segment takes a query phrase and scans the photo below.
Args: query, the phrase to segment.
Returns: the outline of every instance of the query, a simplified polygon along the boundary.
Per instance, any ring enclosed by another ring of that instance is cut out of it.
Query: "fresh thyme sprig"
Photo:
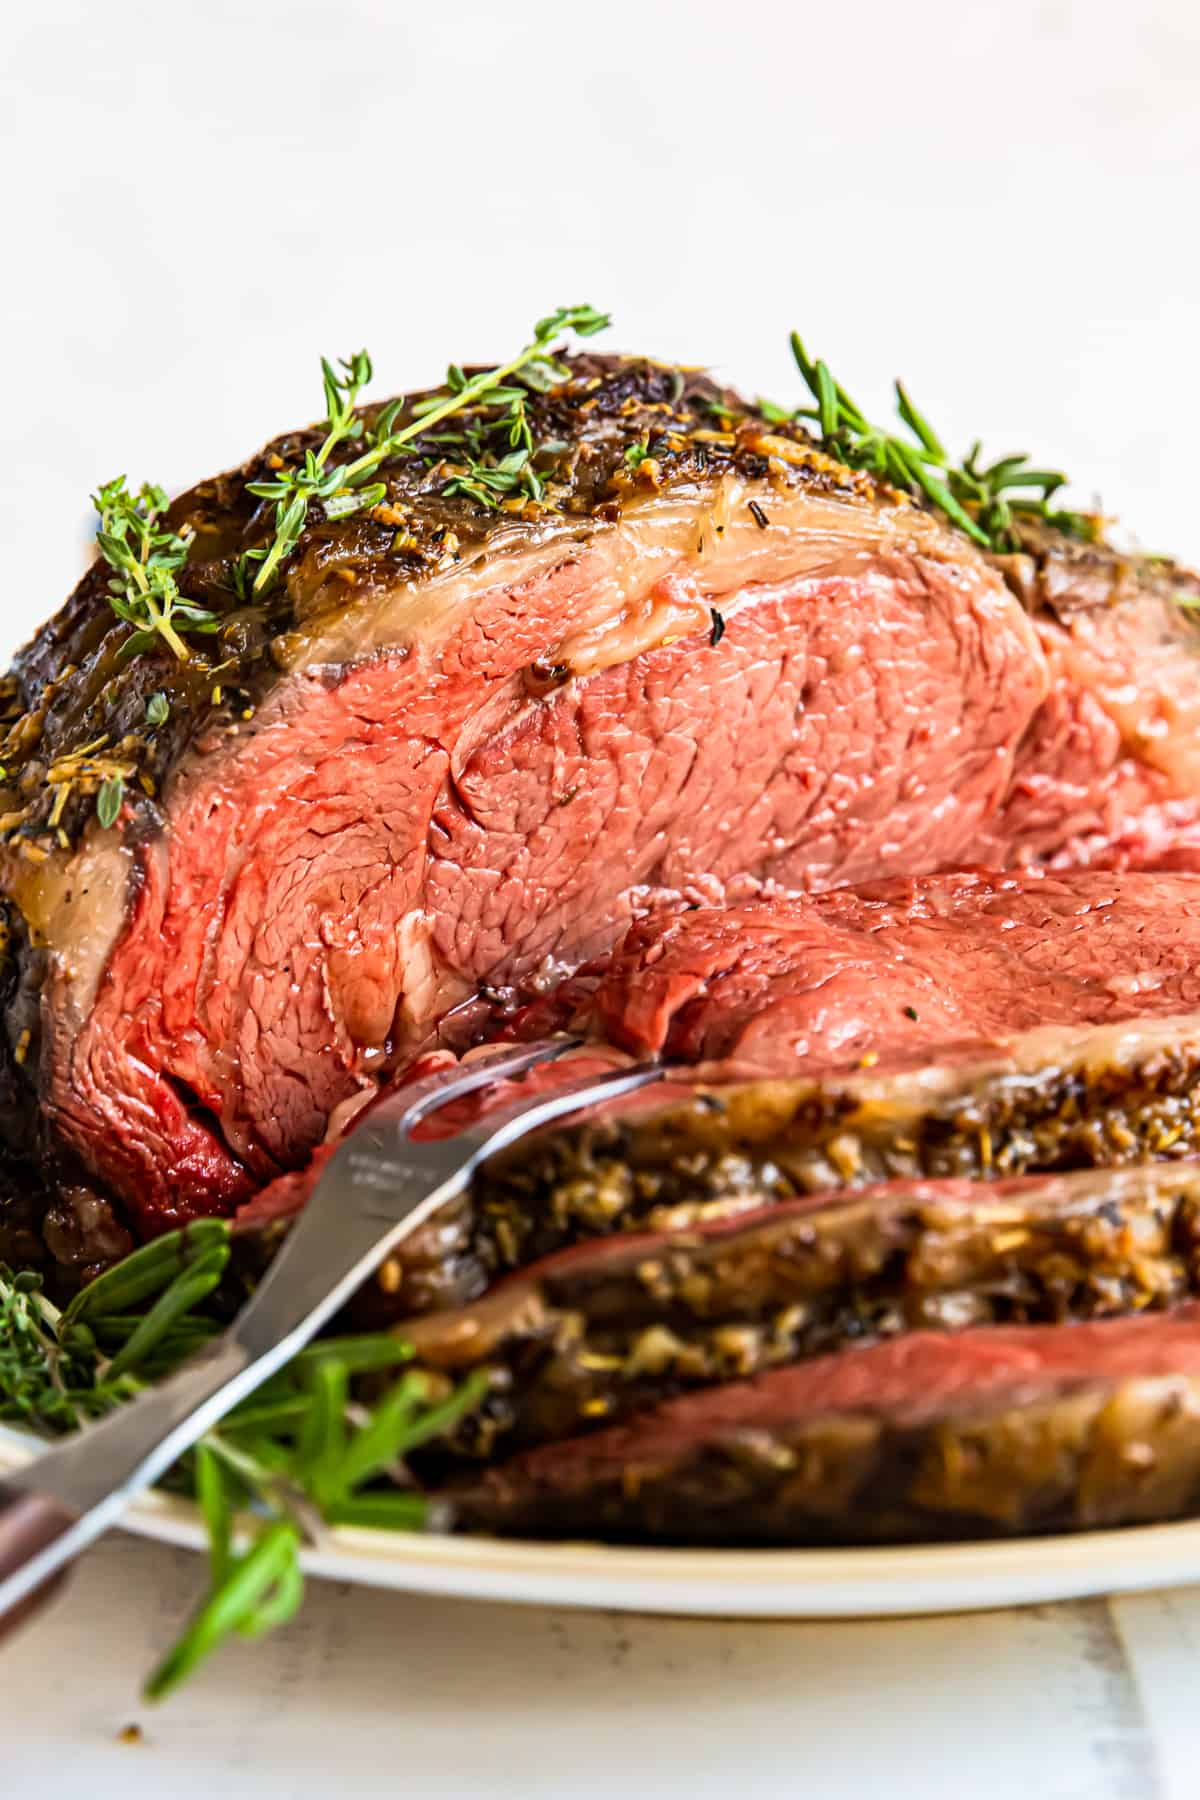
[[[396,426],[404,402],[392,401],[368,429],[356,413],[359,395],[373,373],[366,350],[340,362],[341,375],[323,359],[326,407],[326,435],[317,451],[307,451],[300,465],[280,469],[272,479],[247,484],[249,493],[276,501],[270,542],[244,552],[234,577],[240,592],[264,593],[277,578],[280,565],[299,540],[314,502],[328,519],[343,518],[378,505],[386,495],[386,484],[368,480],[390,459],[406,453],[418,437],[437,447],[435,461],[448,446],[467,450],[465,472],[451,477],[442,492],[465,494],[490,507],[520,485],[539,498],[543,487],[531,461],[536,451],[526,412],[527,391],[551,385],[560,377],[551,355],[551,343],[566,330],[585,338],[605,328],[610,318],[589,305],[561,308],[536,323],[530,341],[508,362],[470,377],[454,364],[449,368],[444,391],[417,403],[407,424]],[[451,416],[500,408],[500,417],[474,423],[463,432],[436,436],[433,429]],[[366,447],[348,463],[330,463],[331,453],[341,442],[363,437]],[[507,446],[502,457],[493,453],[496,436],[502,436]],[[250,584],[249,570],[258,566]]]
[[[365,487],[348,478],[344,467],[328,467],[331,454],[340,443],[362,437],[364,427],[355,410],[360,390],[370,381],[374,369],[365,349],[340,362],[341,373],[322,357],[326,435],[317,451],[308,450],[297,468],[284,468],[275,479],[246,484],[249,493],[276,501],[271,542],[246,552],[238,565],[243,587],[250,565],[258,563],[252,591],[259,593],[269,588],[284,557],[293,549],[304,528],[311,502],[319,501],[327,518],[345,517],[379,503],[387,489],[381,484]]]
[[[427,1502],[406,1483],[402,1459],[409,1451],[452,1428],[481,1399],[487,1376],[471,1377],[455,1388],[438,1378],[401,1367],[412,1355],[401,1339],[382,1333],[319,1339],[226,1416],[170,1475],[168,1484],[196,1494],[210,1538],[209,1591],[181,1636],[145,1684],[148,1698],[162,1698],[231,1632],[253,1637],[293,1616],[304,1591],[298,1551],[316,1521],[410,1531],[426,1524]],[[0,1269],[0,1417],[46,1434],[70,1431],[120,1406],[204,1344],[220,1325],[202,1309],[224,1275],[231,1251],[228,1224],[207,1219],[153,1241],[84,1288],[64,1311],[47,1299],[37,1275]],[[389,1382],[379,1399],[367,1406],[353,1394],[353,1380],[367,1374]],[[239,1545],[234,1523],[249,1507],[259,1520]]]
[[[159,525],[169,503],[163,488],[145,483],[135,495],[128,490],[124,475],[101,486],[91,500],[100,520],[95,539],[101,556],[114,572],[107,585],[112,610],[134,630],[121,647],[122,656],[132,656],[162,640],[180,661],[188,661],[190,652],[180,632],[213,633],[221,623],[218,615],[182,597],[174,573],[187,562],[192,535],[188,527],[178,534]]]
[[[1067,482],[1064,473],[1032,467],[1024,454],[1007,456],[983,467],[978,441],[961,464],[952,463],[940,439],[914,404],[901,381],[895,383],[897,410],[913,441],[873,426],[822,361],[811,359],[797,333],[791,333],[792,354],[816,404],[789,416],[816,421],[822,445],[847,465],[876,474],[906,492],[919,492],[980,546],[1002,554],[1018,549],[1014,527],[1017,514],[1035,515],[1073,536],[1091,540],[1097,533],[1093,516],[1051,507],[1052,496]]]

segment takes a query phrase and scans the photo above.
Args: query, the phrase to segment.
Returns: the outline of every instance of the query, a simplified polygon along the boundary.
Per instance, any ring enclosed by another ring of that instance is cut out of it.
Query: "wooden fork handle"
[[[24,1492],[0,1485],[0,1586],[76,1524],[76,1517],[57,1502],[43,1495]],[[64,1577],[65,1569],[51,1575],[36,1589],[0,1613],[0,1638],[26,1621],[54,1592]]]

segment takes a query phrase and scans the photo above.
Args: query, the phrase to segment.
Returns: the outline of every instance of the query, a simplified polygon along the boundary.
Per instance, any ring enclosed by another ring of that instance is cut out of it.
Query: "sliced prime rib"
[[[484,1167],[471,1192],[406,1249],[401,1269],[385,1269],[379,1307],[393,1316],[477,1296],[494,1276],[595,1234],[669,1227],[819,1192],[892,1179],[981,1178],[1115,1165],[1200,1154],[1200,880],[1180,873],[1032,870],[1001,875],[963,873],[724,908],[661,909],[630,927],[621,946],[509,1022],[516,1036],[570,1027],[593,1041],[527,1080],[551,1085],[596,1063],[653,1053],[673,1064],[667,1079],[636,1096],[531,1138]],[[301,1206],[312,1176],[288,1175],[241,1211],[243,1225],[257,1229]],[[509,1082],[464,1107],[501,1106],[521,1090]]]
[[[340,1116],[479,993],[536,991],[611,946],[637,912],[662,894],[731,899],[765,882],[809,890],[983,859],[1140,860],[1184,838],[1200,812],[1195,626],[1176,600],[1192,579],[1168,565],[1030,531],[1020,555],[991,561],[932,512],[824,455],[795,423],[780,425],[699,374],[635,358],[582,357],[526,406],[536,441],[551,443],[543,498],[490,509],[461,490],[435,441],[385,469],[387,499],[367,516],[309,520],[274,591],[259,603],[235,596],[237,556],[265,539],[269,508],[246,489],[319,443],[320,428],[279,438],[241,471],[202,484],[175,504],[171,522],[196,534],[182,588],[223,620],[184,663],[153,647],[130,658],[98,565],[19,657],[8,680],[0,884],[9,902],[8,1106],[19,1132],[36,1102],[58,1176],[77,1196],[54,1227],[69,1246],[102,1195],[142,1234],[200,1212],[231,1212],[272,1177],[302,1164]],[[119,774],[125,800],[111,829],[99,826],[94,797]]]
[[[517,1027],[532,1036],[557,1026],[580,1030],[636,1054],[657,1054],[729,1076],[825,1076],[863,1069],[886,1072],[993,1060],[1030,1034],[1070,1032],[1192,1014],[1200,1003],[1200,884],[1189,873],[1084,871],[1059,874],[1037,869],[1001,875],[971,870],[804,896],[779,896],[730,907],[660,908],[632,925],[615,952],[525,1012]]]
[[[1200,1292],[1200,1161],[1016,1178],[989,1184],[956,1179],[885,1183],[843,1195],[812,1196],[745,1213],[577,1244],[499,1283],[478,1302],[403,1321],[398,1328],[422,1363],[444,1372],[483,1367],[491,1375],[488,1401],[459,1437],[458,1449],[474,1457],[541,1443],[624,1418],[679,1391],[744,1378],[860,1341],[935,1328],[950,1332],[997,1322],[1066,1322],[1169,1307]]]
[[[781,1544],[987,1536],[1119,1525],[1178,1517],[1200,1506],[1200,1306],[1188,1303],[1176,1311],[1070,1325],[980,1326],[955,1335],[917,1331],[666,1401],[625,1424],[541,1446],[446,1486],[462,1526],[534,1536],[600,1536],[668,1542]]]

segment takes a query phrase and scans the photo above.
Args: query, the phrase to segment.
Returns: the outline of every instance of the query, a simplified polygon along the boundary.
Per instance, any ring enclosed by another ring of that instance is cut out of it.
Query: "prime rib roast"
[[[661,1057],[671,1071],[655,1089],[523,1141],[358,1298],[359,1317],[395,1320],[431,1367],[489,1369],[487,1399],[420,1468],[468,1526],[696,1541],[801,1542],[1045,1529],[1179,1515],[1200,1502],[1200,1159],[1200,581],[1184,569],[1019,515],[1004,553],[985,552],[935,508],[835,459],[804,430],[696,373],[643,359],[576,354],[525,402],[544,464],[537,491],[489,505],[430,443],[385,468],[386,495],[350,518],[311,513],[273,588],[257,599],[234,570],[268,528],[269,507],[247,489],[319,445],[321,428],[292,433],[175,502],[169,520],[192,538],[180,590],[221,620],[181,661],[163,644],[132,655],[100,564],[18,656],[4,688],[0,871],[3,906],[0,1257],[41,1264],[69,1287],[150,1235],[202,1214],[233,1216],[249,1272],[288,1226],[334,1142],[382,1088],[496,1042],[570,1029],[584,1044],[526,1085],[619,1059]]]

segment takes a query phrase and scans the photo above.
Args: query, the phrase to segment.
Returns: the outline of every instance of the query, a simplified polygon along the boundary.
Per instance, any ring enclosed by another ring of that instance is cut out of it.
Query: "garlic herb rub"
[[[569,449],[562,439],[535,438],[526,401],[568,378],[556,348],[565,333],[587,338],[608,326],[608,315],[585,305],[559,308],[536,323],[527,344],[504,364],[470,374],[451,364],[444,387],[411,402],[397,398],[366,419],[358,410],[360,393],[373,376],[370,356],[363,350],[335,366],[322,358],[326,413],[315,442],[305,433],[284,442],[294,456],[270,448],[248,474],[214,484],[236,515],[232,529],[251,541],[233,555],[211,556],[231,520],[214,523],[211,485],[171,505],[162,487],[147,482],[133,492],[122,474],[92,495],[98,519],[96,581],[121,628],[74,675],[70,696],[54,682],[30,704],[10,680],[0,698],[0,722],[9,727],[0,762],[0,780],[16,786],[18,804],[0,806],[0,835],[18,834],[32,849],[68,846],[93,811],[104,829],[117,824],[131,779],[152,800],[175,739],[166,731],[175,694],[182,714],[204,702],[237,720],[253,717],[254,664],[269,647],[272,624],[284,622],[283,576],[307,529],[371,514],[386,529],[402,516],[385,506],[389,483],[376,478],[385,465],[407,457],[435,493],[492,511],[513,500],[545,501],[545,465]],[[445,526],[424,552],[443,556],[455,535]],[[176,664],[168,684],[147,672],[166,655]],[[70,738],[58,756],[43,758],[46,736]],[[67,729],[47,733],[48,715]],[[265,520],[255,502],[273,501]]]
[[[276,439],[243,469],[202,484],[170,504],[153,483],[133,491],[122,476],[97,490],[99,560],[75,596],[69,682],[35,658],[0,691],[0,832],[31,860],[74,846],[94,815],[106,828],[119,822],[124,801],[156,802],[173,763],[185,746],[245,729],[264,693],[292,659],[312,613],[314,584],[343,606],[370,599],[488,551],[497,536],[534,542],[554,524],[612,518],[624,500],[722,466],[767,465],[753,445],[763,423],[748,413],[739,436],[713,432],[710,407],[718,391],[706,377],[635,358],[566,358],[560,341],[569,334],[588,339],[608,325],[607,314],[583,304],[560,308],[538,321],[515,357],[478,371],[451,365],[441,388],[374,408],[359,404],[373,367],[365,350],[334,364],[323,360],[325,416],[320,425]],[[797,426],[790,454],[815,468],[820,459]],[[821,480],[851,492],[856,478],[827,464]],[[640,460],[625,453],[651,443]]]
[[[326,414],[318,426],[277,439],[243,470],[199,486],[170,506],[161,487],[115,478],[96,492],[98,565],[94,578],[119,629],[108,635],[99,614],[68,692],[53,680],[38,694],[7,684],[0,763],[10,794],[0,801],[0,835],[18,837],[33,853],[73,844],[93,813],[105,828],[118,823],[126,797],[152,801],[199,711],[218,733],[242,728],[289,650],[311,607],[293,594],[293,578],[337,582],[344,603],[444,568],[487,546],[503,518],[535,534],[555,518],[614,516],[628,501],[727,469],[868,499],[878,483],[932,508],[979,545],[1001,552],[1014,549],[1023,524],[1035,522],[1076,539],[1095,540],[1100,521],[1051,505],[1063,478],[1010,456],[984,467],[977,445],[960,465],[951,464],[938,438],[897,383],[900,412],[915,441],[880,431],[793,333],[792,350],[816,404],[788,411],[765,401],[753,407],[700,374],[638,359],[568,359],[563,337],[590,338],[610,324],[606,312],[583,304],[559,308],[536,323],[523,347],[504,363],[473,371],[452,363],[440,388],[375,408],[362,402],[374,370],[367,350],[322,366]],[[770,529],[770,509],[753,499],[749,510],[760,530]],[[726,615],[712,608],[711,643],[721,644]]]
[[[243,553],[235,569],[236,590],[244,597],[251,565],[258,565],[249,586],[252,593],[261,595],[278,579],[280,563],[297,545],[314,502],[329,521],[374,509],[388,497],[387,483],[369,480],[387,462],[400,455],[421,454],[430,468],[457,454],[463,461],[441,488],[443,495],[463,495],[488,508],[496,507],[502,497],[522,493],[541,501],[545,485],[535,466],[536,457],[566,450],[565,443],[535,444],[525,404],[529,391],[546,392],[569,374],[555,359],[550,346],[566,330],[587,338],[608,327],[610,317],[589,306],[560,308],[536,324],[530,341],[508,362],[468,377],[458,365],[449,366],[445,388],[414,403],[407,423],[397,424],[405,409],[403,400],[391,401],[368,426],[355,412],[359,393],[372,377],[372,363],[366,350],[341,361],[341,375],[323,358],[327,432],[319,448],[306,450],[298,466],[282,465],[275,479],[247,483],[247,492],[276,501],[270,540]],[[329,457],[338,443],[360,441],[366,446],[350,462],[330,464]],[[434,429],[454,416],[457,427],[437,434]]]

